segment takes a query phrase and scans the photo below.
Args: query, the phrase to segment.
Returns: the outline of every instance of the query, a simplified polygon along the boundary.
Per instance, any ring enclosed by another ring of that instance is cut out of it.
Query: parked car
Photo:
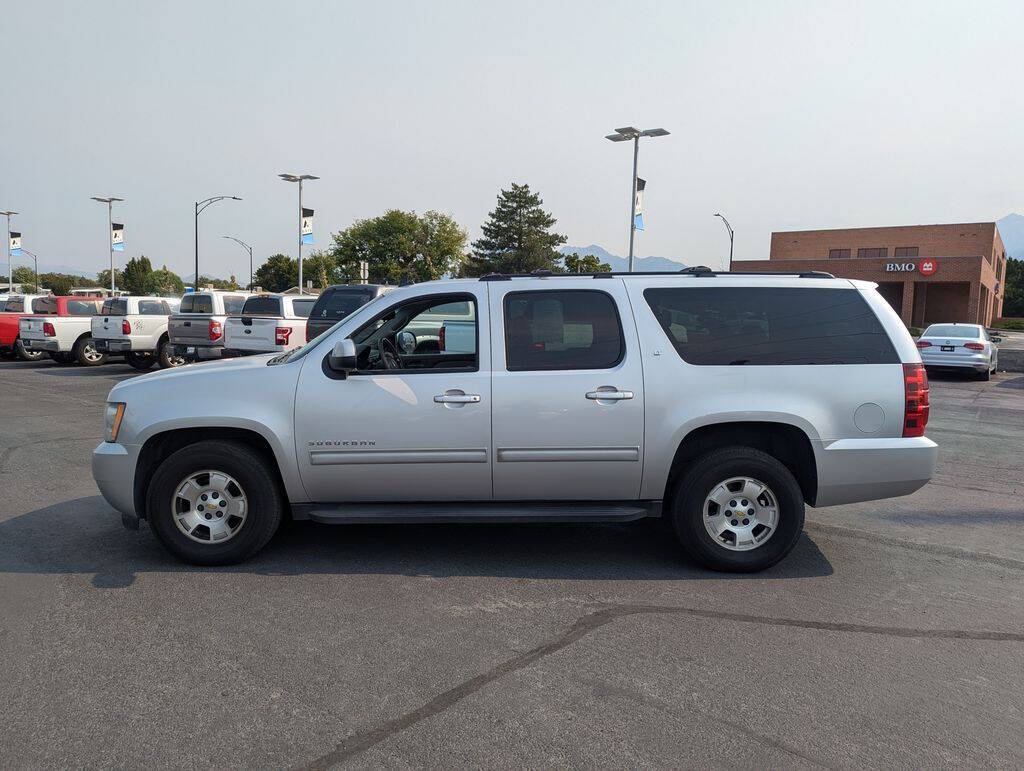
[[[225,356],[273,352],[282,353],[299,347],[305,343],[305,330],[310,311],[317,300],[315,296],[261,294],[249,297],[242,306],[241,315],[227,318],[224,331],[225,343]]]
[[[167,329],[169,316],[178,310],[181,300],[175,297],[123,296],[104,300],[99,314],[91,320],[92,335],[96,349],[101,353],[124,354],[128,365],[143,372],[158,363],[162,369],[184,364],[184,359],[172,355]]]
[[[981,379],[987,381],[996,370],[998,365],[998,349],[984,326],[976,324],[950,323],[933,324],[926,328],[917,341],[917,345],[926,368],[970,369]]]
[[[183,560],[208,565],[241,561],[265,546],[285,516],[325,523],[495,521],[624,521],[660,515],[670,520],[686,552],[709,568],[733,571],[759,571],[790,553],[802,530],[805,504],[825,506],[910,494],[927,483],[935,467],[937,447],[924,436],[929,407],[927,378],[914,340],[872,283],[810,276],[719,274],[709,272],[446,280],[401,287],[353,312],[331,331],[291,353],[250,357],[156,374],[116,385],[107,398],[105,439],[93,453],[93,474],[102,493],[130,528],[144,518],[165,546]],[[401,351],[401,334],[458,302],[472,305],[476,344],[473,352]]]
[[[172,347],[172,355],[182,357],[188,361],[220,359],[224,350],[224,325],[228,316],[236,316],[240,314],[245,301],[252,293],[240,291],[204,290],[199,292],[184,294],[178,311],[168,319],[169,340]]]
[[[368,302],[393,290],[393,286],[370,284],[358,284],[356,285],[335,285],[327,287],[319,296],[310,313],[306,328],[306,340],[309,341],[326,331]]]
[[[26,350],[48,354],[54,360],[62,364],[78,363],[83,366],[95,366],[105,363],[107,355],[98,351],[93,342],[91,330],[91,319],[101,308],[103,299],[71,296],[52,296],[33,302],[33,308],[38,314],[22,317],[19,323],[19,332]]]
[[[47,295],[9,295],[5,303],[4,311],[0,313],[0,357],[8,359],[15,357],[23,361],[35,361],[45,358],[47,354],[41,351],[32,351],[26,350],[20,336],[19,322],[24,315],[39,312],[34,307],[41,301],[47,298]]]

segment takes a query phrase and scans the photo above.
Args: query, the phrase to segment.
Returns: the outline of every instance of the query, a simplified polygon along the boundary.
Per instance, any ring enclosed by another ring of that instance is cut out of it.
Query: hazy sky
[[[737,258],[766,258],[771,230],[991,220],[1024,208],[1024,2],[1002,2],[435,2],[68,2],[3,0],[0,11],[4,42],[0,71],[0,208],[22,211],[14,226],[45,262],[97,271],[107,263],[105,210],[90,195],[121,196],[115,219],[126,224],[124,260],[141,252],[183,274],[192,272],[194,200],[230,193],[246,200],[213,205],[201,216],[201,271],[220,275],[247,273],[247,256],[223,234],[251,241],[260,257],[280,250],[295,255],[296,191],[277,172],[314,173],[323,178],[307,187],[306,203],[317,210],[317,245],[326,245],[331,232],[390,207],[448,212],[475,237],[501,186],[525,181],[540,192],[570,244],[596,244],[626,254],[631,148],[603,139],[615,126],[666,127],[673,135],[641,143],[640,175],[647,179],[647,231],[638,235],[637,252],[720,266],[728,248],[723,226],[711,215],[720,209],[734,223]]]

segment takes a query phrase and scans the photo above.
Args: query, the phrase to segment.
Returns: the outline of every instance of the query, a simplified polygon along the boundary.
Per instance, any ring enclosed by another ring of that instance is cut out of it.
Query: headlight
[[[125,403],[107,403],[104,416],[105,430],[105,441],[110,442],[116,442],[125,409]]]

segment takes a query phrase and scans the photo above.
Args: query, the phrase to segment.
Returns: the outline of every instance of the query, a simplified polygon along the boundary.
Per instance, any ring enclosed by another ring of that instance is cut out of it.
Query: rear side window
[[[327,319],[335,322],[346,317],[373,298],[374,290],[354,289],[338,289],[327,292],[317,300],[310,314],[310,318],[319,319]]]
[[[92,300],[68,300],[66,304],[67,315],[72,316],[89,316],[96,315],[100,308],[100,302]]]
[[[922,336],[933,337],[964,338],[977,339],[979,336],[979,328],[970,326],[950,325],[934,325],[927,328]]]
[[[5,308],[5,312],[24,312],[24,297],[17,297],[15,298],[9,298],[6,303]]]
[[[243,296],[228,295],[223,297],[225,312],[226,315],[239,315],[242,311],[242,309],[247,298]],[[212,308],[208,312],[212,313]]]
[[[292,304],[292,308],[294,315],[300,318],[308,318],[315,302],[316,301],[311,299],[309,300],[293,300]]]
[[[166,302],[158,300],[139,300],[139,315],[167,315],[171,312]]]
[[[622,359],[625,348],[619,317],[614,301],[607,293],[596,290],[542,291],[513,292],[506,295],[504,302],[506,357],[508,371],[599,369],[615,367]]]
[[[31,312],[37,314],[57,314],[57,302],[55,297],[47,297],[45,298],[38,298],[32,301],[31,306]]]
[[[127,301],[119,299],[109,299],[103,302],[100,314],[106,316],[122,316],[128,313]]]
[[[266,316],[278,317],[283,315],[281,308],[281,299],[276,297],[250,297],[244,303],[241,312],[241,316],[249,316],[253,317]]]
[[[688,363],[699,365],[777,365],[898,363],[899,359],[883,327],[858,291],[853,289],[786,288],[711,288],[650,288],[644,291],[645,299],[681,358]]]

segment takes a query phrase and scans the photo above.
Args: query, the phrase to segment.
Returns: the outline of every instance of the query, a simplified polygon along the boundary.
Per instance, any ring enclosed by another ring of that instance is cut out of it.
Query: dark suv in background
[[[393,286],[370,284],[356,284],[354,285],[333,285],[326,288],[321,294],[311,310],[306,330],[306,341],[312,340],[371,300],[393,290]]]

